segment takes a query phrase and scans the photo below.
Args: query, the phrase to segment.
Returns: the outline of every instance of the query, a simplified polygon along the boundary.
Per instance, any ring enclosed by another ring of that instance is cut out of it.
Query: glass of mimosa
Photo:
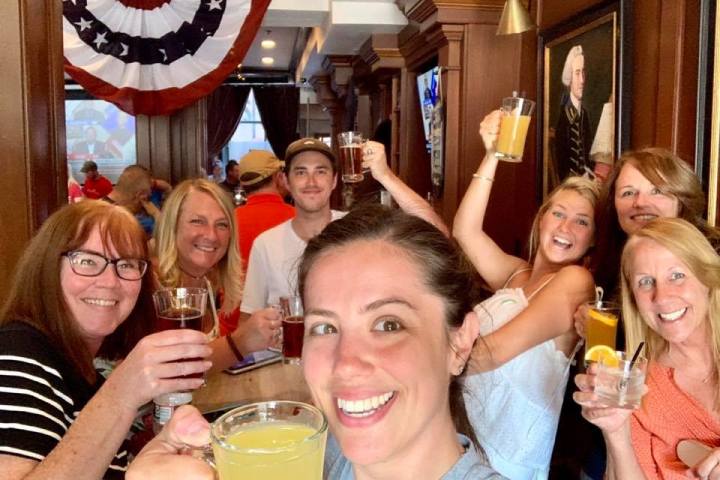
[[[211,440],[215,463],[220,480],[321,480],[327,432],[327,422],[322,412],[311,405],[290,401],[270,401],[252,404],[237,408],[227,413],[214,422],[211,427]]]
[[[536,104],[531,100],[519,97],[514,93],[512,97],[503,98],[502,110],[504,114],[501,121],[500,133],[497,143],[495,155],[500,160],[517,163],[521,162],[532,113]]]

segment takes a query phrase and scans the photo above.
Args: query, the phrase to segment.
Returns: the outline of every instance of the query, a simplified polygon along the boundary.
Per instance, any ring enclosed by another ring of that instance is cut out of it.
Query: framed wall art
[[[623,26],[629,17],[629,0],[610,2],[602,7],[582,12],[562,24],[540,32],[539,41],[538,134],[539,169],[538,174],[543,198],[567,176],[578,175],[601,180],[607,177],[619,152],[629,144],[629,113],[630,82],[629,75],[630,41]]]

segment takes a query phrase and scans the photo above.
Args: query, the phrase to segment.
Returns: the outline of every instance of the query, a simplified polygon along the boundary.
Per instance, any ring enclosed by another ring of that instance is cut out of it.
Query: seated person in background
[[[285,187],[292,195],[295,205],[295,217],[265,231],[256,238],[251,249],[240,310],[242,318],[246,318],[255,312],[273,310],[270,305],[278,303],[279,297],[289,295],[296,291],[297,265],[309,239],[320,233],[331,221],[343,216],[344,212],[337,211],[330,209],[330,197],[337,183],[337,163],[333,152],[326,144],[319,140],[311,138],[304,138],[291,143],[288,147],[285,156],[285,165],[282,177]],[[235,328],[231,322],[222,327],[231,331]]]
[[[295,208],[285,203],[283,198],[287,193],[282,181],[282,170],[284,163],[275,157],[273,153],[265,150],[252,150],[239,161],[239,176],[240,182],[247,196],[247,203],[235,208],[235,215],[237,224],[240,253],[244,268],[247,268],[251,247],[256,237],[263,232],[295,216]]]
[[[99,174],[96,162],[89,160],[84,162],[80,170],[81,173],[85,174],[85,180],[82,189],[83,194],[88,198],[93,199],[100,199],[108,195],[112,191],[113,187],[109,179]]]
[[[600,192],[595,182],[579,177],[570,177],[554,190],[536,214],[531,233],[529,262],[503,252],[482,228],[498,160],[494,155],[502,113],[496,111],[485,117],[479,129],[487,151],[456,213],[453,233],[480,275],[495,294],[475,307],[479,319],[482,338],[477,341],[471,356],[465,397],[468,414],[493,467],[502,474],[514,479],[546,478],[571,361],[579,345],[572,316],[578,306],[592,298],[594,284],[590,272],[580,265],[593,242],[595,228],[594,210]]]
[[[667,218],[652,221],[632,234],[622,253],[621,270],[622,302],[626,336],[626,352],[634,352],[641,341],[645,341],[645,356],[649,360],[646,381],[648,391],[638,410],[605,408],[593,393],[595,367],[586,374],[577,375],[575,380],[580,390],[573,395],[582,408],[583,416],[602,430],[607,449],[607,479],[631,479],[720,478],[720,385],[717,377],[720,358],[720,259],[709,242],[700,231],[684,220]],[[706,457],[691,472],[676,455],[677,442],[686,439],[695,439],[712,447]]]
[[[146,274],[148,259],[144,236],[138,224],[126,210],[103,202],[87,200],[62,208],[47,219],[20,259],[10,291],[0,311],[0,474],[3,480],[42,479],[64,480],[122,478],[128,460],[123,442],[140,407],[159,394],[200,387],[203,379],[179,376],[208,370],[210,362],[202,360],[211,354],[204,335],[190,330],[171,330],[146,336],[152,324],[147,315],[152,312],[151,277]],[[122,360],[105,382],[92,366],[94,357]]]
[[[231,198],[234,196],[235,190],[240,187],[239,175],[238,162],[234,160],[229,160],[225,168],[226,175],[224,180],[218,184],[224,190],[229,194]]]
[[[205,179],[193,179],[181,182],[167,198],[155,231],[156,251],[155,273],[159,284],[164,287],[200,287],[209,289],[209,299],[208,312],[216,329],[220,324],[233,323],[236,327],[223,331],[224,338],[218,338],[211,342],[213,370],[223,369],[241,360],[244,355],[269,347],[278,334],[281,325],[278,312],[271,308],[261,310],[238,323],[242,278],[240,257],[238,252],[232,202],[217,184]]]
[[[326,449],[324,478],[335,480],[392,478],[400,480],[407,479],[475,480],[504,478],[493,471],[484,460],[466,416],[461,391],[461,378],[479,326],[472,308],[475,287],[470,267],[461,253],[446,236],[426,222],[401,211],[368,204],[331,223],[320,235],[310,240],[298,270],[299,283],[305,309],[305,342],[303,350],[303,371],[315,404],[326,414],[331,435]],[[176,411],[178,417],[164,437],[173,441],[149,446],[129,469],[128,480],[151,478],[158,480],[171,479],[157,472],[169,472],[170,463],[193,461],[162,452],[177,451],[180,437],[195,445],[208,440],[199,415],[189,408]],[[196,477],[184,476],[185,480],[210,479],[209,471],[196,462]],[[370,409],[350,407],[348,401],[372,400]]]
[[[132,165],[125,168],[119,177],[117,183],[110,193],[103,197],[102,200],[125,208],[134,215],[143,214],[147,213],[144,206],[149,200],[151,194],[152,178],[149,171],[144,167],[137,165]]]
[[[305,138],[293,142],[286,151],[285,170],[281,178],[294,200],[296,214],[294,218],[268,230],[257,237],[251,250],[241,310],[243,316],[278,302],[279,297],[291,294],[296,291],[297,263],[309,239],[321,232],[330,222],[341,217],[346,213],[330,209],[330,197],[337,183],[337,163],[333,152],[326,144],[317,139]],[[428,221],[447,234],[447,229],[440,218],[428,203],[404,183],[388,168],[384,147],[378,142],[367,142],[363,152],[363,165],[369,168],[373,175],[392,195],[403,210]]]

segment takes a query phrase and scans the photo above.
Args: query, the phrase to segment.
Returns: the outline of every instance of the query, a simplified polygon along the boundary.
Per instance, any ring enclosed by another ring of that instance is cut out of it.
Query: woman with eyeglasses
[[[61,208],[48,219],[26,249],[18,264],[11,288],[0,311],[0,470],[3,479],[123,479],[128,458],[123,443],[139,407],[159,394],[200,387],[203,378],[180,378],[184,375],[208,370],[211,350],[203,334],[192,330],[172,330],[146,336],[153,325],[146,316],[153,311],[150,295],[152,278],[148,274],[148,254],[143,231],[131,214],[122,208],[98,201],[86,201]],[[95,356],[121,361],[107,380],[103,381],[92,366]]]

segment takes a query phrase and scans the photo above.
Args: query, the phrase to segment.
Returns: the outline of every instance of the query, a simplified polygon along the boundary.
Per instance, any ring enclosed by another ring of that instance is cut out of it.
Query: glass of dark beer
[[[190,329],[203,331],[203,319],[205,314],[208,292],[203,288],[187,288],[186,287],[161,289],[152,294],[157,316],[156,331],[161,331],[175,329]],[[188,375],[187,377],[203,377],[202,373]],[[189,361],[202,359],[184,359]]]
[[[338,133],[339,150],[341,163],[342,181],[345,183],[354,183],[361,182],[364,178],[362,166],[362,149],[364,140],[361,132],[350,131]]]
[[[302,352],[304,332],[304,314],[301,297],[299,296],[288,296],[279,298],[282,309],[282,345],[283,363],[288,364],[299,364]]]

